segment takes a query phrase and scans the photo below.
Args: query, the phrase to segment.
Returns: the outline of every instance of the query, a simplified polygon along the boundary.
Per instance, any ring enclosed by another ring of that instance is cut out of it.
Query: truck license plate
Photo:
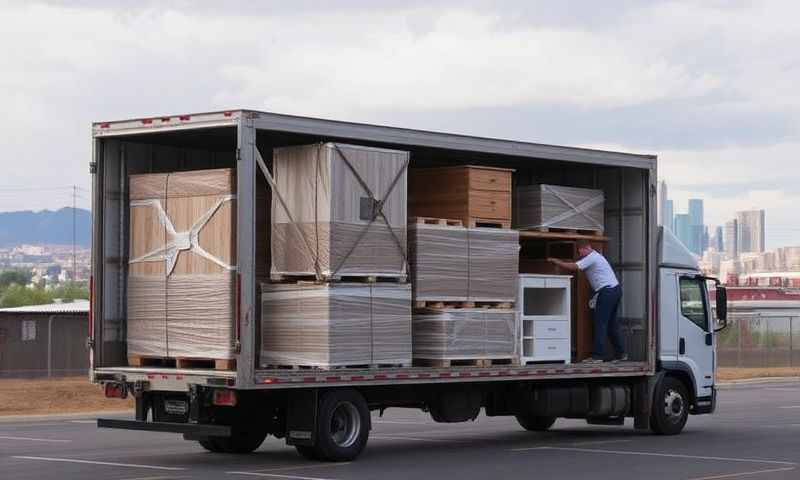
[[[182,400],[166,399],[164,402],[164,409],[167,414],[174,415],[185,415],[188,410],[188,406],[186,401]]]

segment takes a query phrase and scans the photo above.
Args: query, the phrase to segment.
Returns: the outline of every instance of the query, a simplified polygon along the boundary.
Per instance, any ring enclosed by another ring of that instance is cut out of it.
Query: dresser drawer
[[[478,190],[473,190],[469,192],[469,217],[488,219],[511,220],[511,206],[510,202],[511,196],[510,192],[505,192]]]
[[[570,347],[568,339],[535,339],[534,342],[533,356],[535,360],[563,360],[569,363],[570,355]]]
[[[565,321],[534,321],[533,336],[537,339],[568,339],[570,326],[569,322]]]
[[[483,190],[511,192],[511,172],[507,170],[484,169],[478,168],[469,168],[469,190]]]

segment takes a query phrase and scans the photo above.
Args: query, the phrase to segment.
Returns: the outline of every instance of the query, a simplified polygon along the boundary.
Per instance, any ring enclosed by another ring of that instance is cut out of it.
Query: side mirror
[[[716,315],[722,326],[719,330],[724,329],[727,325],[727,292],[726,288],[720,285],[717,285],[716,290]]]

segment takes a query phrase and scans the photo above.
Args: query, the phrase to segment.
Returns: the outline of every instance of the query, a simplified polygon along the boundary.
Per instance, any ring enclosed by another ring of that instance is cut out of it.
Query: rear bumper
[[[106,428],[161,432],[182,434],[193,437],[231,437],[231,427],[224,425],[216,425],[183,423],[151,422],[132,420],[106,419],[97,419],[97,424],[98,428]]]

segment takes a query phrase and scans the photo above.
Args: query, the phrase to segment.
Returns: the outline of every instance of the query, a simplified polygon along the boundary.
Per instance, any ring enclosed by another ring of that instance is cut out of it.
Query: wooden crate
[[[511,198],[512,169],[476,166],[459,166],[416,169],[409,170],[409,207],[411,216],[459,219],[468,227],[484,226],[500,228],[511,228]]]

